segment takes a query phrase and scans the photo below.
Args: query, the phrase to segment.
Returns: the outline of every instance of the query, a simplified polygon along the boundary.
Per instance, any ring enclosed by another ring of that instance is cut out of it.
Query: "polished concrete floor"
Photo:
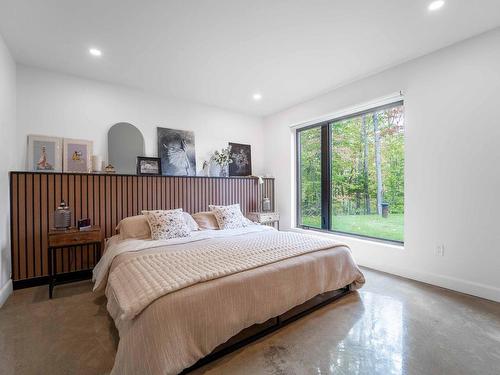
[[[364,288],[291,324],[281,330],[200,369],[196,370],[192,374],[267,374],[271,375],[316,374],[500,374],[500,304],[377,272],[363,269],[368,280]],[[54,300],[48,300],[46,286],[16,291],[0,311],[0,374],[107,374],[112,367],[118,338],[112,322],[105,311],[105,296],[92,294],[89,281],[56,287]]]

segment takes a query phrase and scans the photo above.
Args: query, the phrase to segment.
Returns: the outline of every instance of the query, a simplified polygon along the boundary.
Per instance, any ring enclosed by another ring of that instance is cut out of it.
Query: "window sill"
[[[339,232],[335,232],[323,230],[319,229],[294,227],[291,231],[308,234],[313,234],[324,237],[338,239],[350,243],[355,242],[361,244],[363,243],[373,245],[378,245],[393,249],[401,250],[405,250],[404,243],[380,239],[365,237]]]

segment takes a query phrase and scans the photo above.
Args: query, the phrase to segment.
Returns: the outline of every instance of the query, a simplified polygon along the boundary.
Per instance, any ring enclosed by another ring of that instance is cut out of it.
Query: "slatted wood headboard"
[[[207,210],[209,204],[227,204],[240,203],[243,213],[257,210],[263,196],[269,197],[274,208],[274,179],[266,178],[263,185],[259,185],[256,178],[181,177],[87,174],[63,173],[10,172],[11,253],[14,288],[39,284],[47,282],[48,269],[47,246],[47,232],[53,225],[53,212],[63,199],[68,203],[73,213],[72,218],[74,226],[78,218],[90,217],[93,224],[101,226],[102,235],[105,239],[115,234],[115,229],[120,220],[126,217],[136,215],[144,209],[164,209],[181,208],[190,213]],[[62,273],[84,269],[94,264],[93,253],[87,245],[71,252],[63,251],[58,253],[57,272]]]

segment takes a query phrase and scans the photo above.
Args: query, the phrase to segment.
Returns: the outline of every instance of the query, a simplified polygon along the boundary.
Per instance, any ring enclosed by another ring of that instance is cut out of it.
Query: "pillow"
[[[216,219],[220,229],[234,229],[239,228],[246,227],[248,224],[243,215],[240,208],[240,204],[234,204],[227,206],[219,206],[209,205],[210,210],[214,213]]]
[[[246,226],[255,225],[259,225],[258,223],[254,222],[246,217],[243,218],[245,219],[243,219],[246,224]]]
[[[147,219],[145,215],[138,215],[136,216],[128,217],[121,220],[116,229],[119,233],[121,240],[132,238],[137,239],[151,239],[151,231],[150,226]],[[186,212],[183,212],[184,219],[191,231],[196,231],[200,230],[199,226],[190,214]]]
[[[199,231],[200,229],[199,225],[197,223],[189,213],[185,212],[183,212],[184,219],[191,231]]]
[[[218,230],[220,229],[217,221],[215,216],[213,212],[200,212],[193,214],[192,217],[196,222],[201,230]]]
[[[151,238],[154,240],[162,240],[189,236],[191,231],[185,220],[182,209],[176,209],[172,210],[141,211],[146,217],[151,230]]]
[[[136,239],[147,239],[151,238],[151,232],[149,224],[145,216],[143,215],[138,215],[136,216],[128,217],[121,220],[116,229],[119,233],[121,239],[135,238]]]

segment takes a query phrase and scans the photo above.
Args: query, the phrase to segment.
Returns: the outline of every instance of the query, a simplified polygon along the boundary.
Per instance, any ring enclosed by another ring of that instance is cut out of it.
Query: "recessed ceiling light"
[[[100,57],[102,55],[102,51],[96,48],[91,48],[90,47],[89,52],[92,56]]]
[[[262,99],[262,95],[260,93],[257,93],[253,94],[253,99],[256,101],[258,101]]]
[[[429,11],[435,11],[443,7],[445,3],[445,1],[443,0],[437,0],[432,2],[431,2],[428,7]]]

